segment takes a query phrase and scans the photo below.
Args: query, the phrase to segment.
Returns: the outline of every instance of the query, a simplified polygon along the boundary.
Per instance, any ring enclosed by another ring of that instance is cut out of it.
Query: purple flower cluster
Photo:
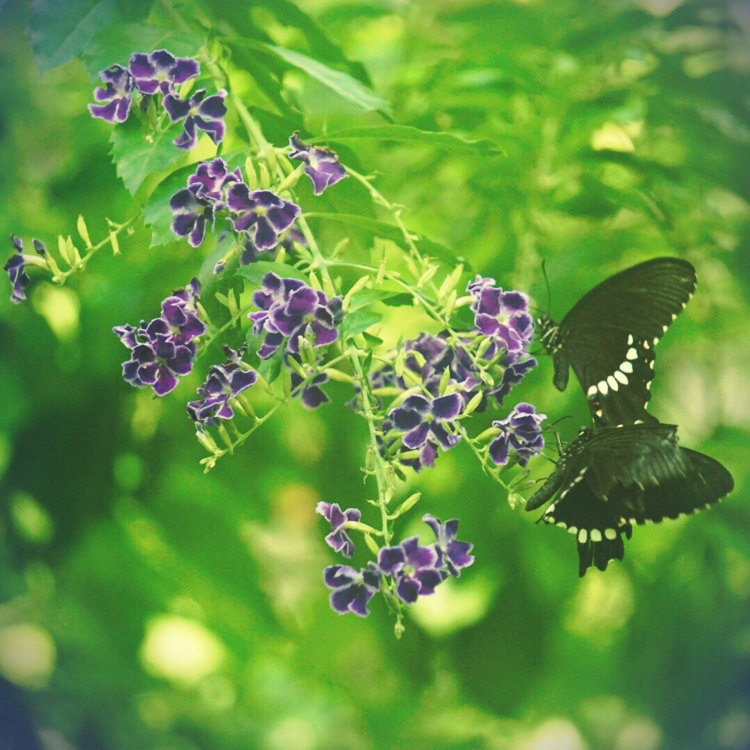
[[[471,565],[475,558],[470,554],[472,544],[456,540],[458,520],[452,519],[444,524],[428,513],[422,518],[435,533],[437,541],[430,545],[420,545],[417,536],[409,538],[398,545],[380,548],[377,564],[372,562],[359,571],[347,565],[333,565],[324,570],[324,583],[333,590],[330,597],[331,607],[340,614],[351,612],[363,617],[369,614],[368,603],[379,589],[383,577],[390,576],[395,584],[397,596],[406,604],[413,604],[420,596],[429,595],[450,575],[459,578],[461,569]],[[316,509],[332,524],[332,532],[325,538],[329,545],[347,557],[352,557],[354,546],[345,530],[340,529],[346,521],[359,521],[360,512],[353,508],[342,511],[337,504],[320,503]]]
[[[196,389],[201,399],[187,403],[187,413],[201,430],[206,426],[215,424],[217,419],[232,419],[234,415],[232,400],[239,394],[256,383],[258,379],[257,372],[242,360],[247,350],[247,345],[243,345],[237,352],[228,346],[224,348],[228,360],[221,365],[212,365],[203,384]]]
[[[189,243],[196,248],[204,241],[207,224],[213,229],[217,213],[224,211],[230,216],[234,228],[240,235],[239,241],[244,249],[239,263],[244,264],[257,260],[258,254],[275,249],[277,245],[305,239],[292,226],[299,212],[299,206],[282,198],[269,190],[251,191],[244,181],[239,167],[231,171],[223,159],[218,157],[210,161],[199,164],[195,173],[188,178],[187,187],[179,190],[170,200],[170,209],[173,215],[171,229],[177,237],[187,237]]]
[[[518,291],[505,292],[500,288],[495,286],[495,280],[477,275],[474,281],[467,285],[467,290],[474,299],[470,309],[475,313],[475,328],[481,333],[494,339],[497,348],[506,351],[505,363],[509,364],[516,361],[527,352],[534,335],[534,321],[528,310],[528,296]],[[494,348],[489,348],[487,356],[494,356]]]
[[[340,323],[342,311],[342,298],[337,296],[329,300],[324,293],[313,289],[300,280],[292,278],[282,278],[271,272],[263,277],[261,289],[253,293],[252,302],[261,311],[247,315],[253,322],[253,333],[257,336],[265,332],[264,341],[257,355],[263,359],[271,358],[286,341],[286,351],[291,354],[299,354],[299,336],[308,339],[313,347],[320,347],[336,342],[339,334],[336,326]]]
[[[206,132],[216,145],[223,140],[225,132],[224,117],[227,111],[224,101],[226,94],[224,90],[207,97],[205,89],[199,89],[188,99],[183,100],[178,96],[177,87],[186,81],[199,75],[200,69],[198,61],[191,58],[177,58],[165,49],[148,53],[134,53],[130,58],[127,68],[116,63],[99,74],[104,85],[95,89],[94,96],[97,103],[88,105],[92,116],[114,123],[126,121],[132,108],[133,96],[137,90],[143,97],[143,104],[147,104],[150,97],[161,93],[164,107],[172,123],[182,121],[183,133],[172,142],[179,148],[188,150],[196,146],[198,130]]]
[[[299,139],[299,135],[297,131],[290,136],[290,142],[291,151],[289,155],[290,159],[303,161],[305,164],[304,171],[310,179],[313,187],[313,191],[316,196],[322,194],[324,190],[348,176],[334,152],[326,148],[306,145]]]
[[[227,185],[243,181],[239,167],[231,172],[223,159],[218,157],[210,161],[199,164],[195,173],[188,178],[186,187],[174,194],[170,200],[170,209],[173,215],[171,229],[177,237],[187,237],[190,246],[197,247],[204,241],[207,223],[213,229],[217,212],[226,208],[225,189]]]
[[[15,235],[11,235],[11,239],[15,252],[7,261],[4,266],[4,270],[8,273],[12,288],[10,300],[14,303],[18,304],[26,299],[24,287],[29,283],[30,279],[26,271],[27,263],[27,259],[24,255],[24,250],[23,241]],[[34,240],[35,247],[38,241]],[[39,243],[44,248],[43,243]]]
[[[503,465],[508,462],[511,451],[518,456],[518,463],[525,468],[529,459],[539,454],[544,447],[544,440],[541,430],[541,424],[546,418],[546,414],[536,413],[534,405],[523,402],[518,404],[506,418],[499,420],[493,421],[492,426],[500,430],[498,436],[489,444],[489,454],[495,464]]]
[[[201,290],[197,279],[193,279],[187,288],[175,291],[161,303],[162,315],[148,322],[144,321],[136,328],[127,324],[118,326],[113,329],[124,345],[131,350],[131,358],[123,364],[123,378],[136,387],[151,387],[159,397],[175,389],[180,377],[191,372],[196,354],[196,338],[205,333],[205,326],[197,315],[196,304]]]
[[[456,393],[433,398],[421,395],[413,395],[406,398],[402,404],[391,411],[388,416],[395,430],[404,433],[402,440],[408,450],[420,449],[425,443],[434,441],[446,451],[460,442],[460,436],[451,430],[452,424],[460,415],[463,404],[461,397]]]

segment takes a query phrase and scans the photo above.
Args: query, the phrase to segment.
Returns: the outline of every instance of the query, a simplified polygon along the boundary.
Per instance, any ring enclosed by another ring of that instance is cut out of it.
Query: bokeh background
[[[162,27],[177,15],[263,31],[261,38],[301,51],[357,76],[391,103],[394,122],[494,142],[504,153],[441,149],[432,144],[361,141],[342,148],[393,202],[404,205],[407,225],[467,257],[473,268],[548,305],[540,261],[545,258],[558,320],[588,288],[622,267],[661,254],[684,256],[697,267],[699,291],[660,344],[651,413],[680,426],[681,442],[725,462],[737,488],[720,506],[692,518],[636,529],[622,562],[578,580],[575,544],[561,530],[538,526],[481,472],[463,445],[412,482],[440,518],[460,517],[460,538],[475,542],[476,564],[415,608],[399,641],[381,601],[367,620],[332,613],[320,571],[334,560],[313,507],[319,499],[350,505],[362,502],[363,427],[345,406],[346,388],[333,389],[334,403],[311,413],[296,404],[207,476],[184,407],[200,380],[197,373],[162,402],[125,384],[119,373],[124,350],[110,328],[154,314],[165,294],[194,275],[201,253],[180,242],[149,249],[149,230],[139,223],[117,258],[104,251],[62,290],[37,282],[24,306],[10,305],[7,281],[0,307],[0,747],[24,750],[141,750],[472,748],[543,750],[741,750],[750,747],[750,498],[748,494],[750,403],[748,308],[750,273],[750,4],[743,2],[659,0],[356,0],[270,0],[260,3],[139,2],[147,22]],[[74,231],[77,214],[85,214],[92,235],[102,236],[105,215],[121,222],[139,211],[110,163],[107,125],[88,116],[92,74],[78,58],[41,74],[32,54],[31,3],[8,0],[0,15],[0,235],[49,238]],[[248,105],[274,114],[263,122],[278,146],[295,127],[314,133],[383,121],[374,113],[365,115],[299,72],[274,70],[281,96],[273,103],[251,77],[238,78]],[[587,421],[585,402],[576,386],[561,395],[553,388],[548,357],[512,395],[547,413],[564,441]],[[538,459],[532,476],[549,474],[550,462]],[[358,197],[341,183],[340,201]]]

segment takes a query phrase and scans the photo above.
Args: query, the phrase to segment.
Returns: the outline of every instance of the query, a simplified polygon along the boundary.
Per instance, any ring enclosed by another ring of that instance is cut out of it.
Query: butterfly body
[[[595,433],[592,429],[582,430],[562,453],[555,469],[545,483],[528,501],[526,508],[529,512],[552,500],[540,520],[548,524],[560,526],[577,537],[579,560],[579,575],[583,576],[590,565],[605,570],[610,560],[624,558],[624,538],[631,538],[633,525],[658,522],[666,518],[674,518],[708,507],[729,493],[733,487],[732,477],[723,465],[708,456],[679,446],[676,426],[654,422],[602,428]]]
[[[681,259],[664,257],[651,259],[617,273],[595,287],[580,299],[558,325],[546,314],[538,319],[539,339],[553,359],[554,371],[553,384],[561,391],[567,387],[570,366],[574,370],[587,398],[595,425],[615,425],[654,421],[645,410],[649,398],[654,365],[654,347],[691,297],[696,285],[695,271],[691,264]]]

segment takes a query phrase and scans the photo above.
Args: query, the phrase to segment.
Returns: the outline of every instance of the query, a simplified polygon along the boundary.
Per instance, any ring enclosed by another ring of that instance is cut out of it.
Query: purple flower
[[[515,291],[504,292],[501,288],[494,286],[495,280],[477,275],[474,282],[467,284],[467,290],[474,298],[471,308],[475,315],[475,326],[478,331],[495,339],[506,352],[509,360],[514,361],[526,351],[533,338],[534,332],[534,324],[532,316],[528,312],[528,299],[525,294]]]
[[[172,122],[183,121],[183,133],[173,142],[176,147],[187,150],[193,149],[197,142],[197,129],[206,132],[216,145],[224,139],[225,127],[223,120],[227,110],[224,100],[227,91],[222,90],[207,98],[205,89],[198,89],[188,100],[183,100],[172,94],[168,94],[164,97],[163,104]]]
[[[198,75],[200,71],[199,61],[189,58],[176,58],[164,48],[147,54],[143,53],[134,53],[129,60],[129,70],[139,91],[143,94],[150,95],[160,91],[163,95],[173,94],[176,86]]]
[[[361,513],[357,508],[352,508],[342,511],[338,503],[319,502],[314,510],[322,516],[331,524],[332,530],[324,539],[330,547],[347,558],[351,558],[355,550],[355,546],[345,529],[340,528],[346,521],[360,521]]]
[[[320,386],[328,381],[329,378],[327,373],[319,373],[310,381],[306,383],[296,371],[292,370],[291,375],[291,392],[293,397],[299,395],[304,406],[310,409],[314,409],[325,403],[330,402],[330,399]]]
[[[123,378],[136,387],[152,387],[157,395],[162,396],[174,389],[180,377],[191,372],[197,349],[194,340],[206,330],[195,312],[200,286],[195,278],[186,289],[177,290],[162,302],[162,316],[154,319],[148,323],[144,321],[136,328],[127,324],[114,327],[113,331],[131,352],[131,359],[123,363]]]
[[[196,187],[196,195],[203,199],[213,203],[215,212],[225,208],[224,191],[225,186],[234,182],[242,182],[242,175],[239,167],[230,172],[226,163],[222,158],[218,157],[212,160],[203,162],[199,164],[194,174],[189,177],[187,182],[188,188]]]
[[[273,273],[268,273],[263,277],[262,288],[253,294],[252,301],[261,311],[247,315],[253,322],[253,329],[255,336],[266,330],[265,342],[257,354],[264,359],[271,356],[288,339],[288,352],[295,354],[299,351],[298,337],[303,336],[308,337],[314,347],[324,346],[338,340],[338,331],[336,327],[340,321],[342,297],[338,296],[329,300],[322,291],[316,291],[298,279],[282,278]]]
[[[325,189],[349,176],[339,162],[337,155],[330,149],[306,145],[298,138],[298,132],[294,132],[290,138],[291,151],[289,155],[290,159],[305,161],[305,172],[312,182],[314,194],[319,195],[323,193]]]
[[[410,395],[400,406],[392,410],[389,415],[393,422],[395,430],[406,433],[402,439],[405,446],[410,449],[420,448],[430,436],[434,437],[443,449],[448,450],[460,441],[460,435],[449,432],[444,425],[456,419],[461,411],[462,401],[458,392],[432,399],[422,395]]]
[[[128,70],[120,65],[116,64],[100,72],[99,76],[106,86],[95,88],[94,97],[97,102],[108,102],[104,104],[88,104],[89,110],[94,117],[103,119],[110,123],[123,122],[128,118],[131,107],[134,84],[134,79]]]
[[[540,426],[547,415],[535,412],[535,407],[527,403],[519,403],[507,417],[501,420],[493,421],[492,426],[501,430],[500,434],[489,444],[489,453],[494,463],[501,465],[508,463],[510,450],[518,455],[518,463],[525,468],[529,459],[539,454],[544,447],[544,440]]]
[[[212,201],[202,195],[202,187],[194,184],[175,193],[170,200],[170,209],[173,215],[171,226],[173,233],[179,237],[187,237],[190,245],[194,247],[200,246],[205,238],[206,227],[209,223],[213,229],[215,217],[215,209]]]
[[[187,412],[199,428],[216,423],[216,419],[232,419],[234,415],[232,399],[258,381],[257,372],[242,360],[248,345],[244,345],[237,351],[225,345],[224,349],[228,360],[222,365],[212,365],[203,384],[197,390],[201,400],[192,401],[187,404]]]
[[[393,576],[397,586],[397,594],[405,602],[409,604],[415,602],[420,595],[428,595],[434,593],[435,588],[443,581],[447,574],[439,569],[441,563],[439,554],[434,547],[419,546],[417,536],[404,540],[399,546],[381,548],[378,557],[378,566],[384,574]]]
[[[364,568],[359,572],[349,566],[341,565],[328,566],[324,571],[324,580],[326,585],[333,590],[330,596],[331,607],[340,614],[351,612],[361,617],[369,616],[368,603],[379,589],[381,573],[371,564],[369,568]]]
[[[455,577],[460,577],[460,569],[471,565],[475,558],[470,554],[473,544],[456,540],[458,520],[454,519],[448,521],[444,524],[430,514],[425,514],[422,520],[432,528],[436,536],[437,540],[434,547],[438,554],[440,563],[445,565],[451,575]]]
[[[11,235],[11,241],[16,251],[7,261],[4,266],[4,270],[8,273],[12,288],[10,300],[17,304],[27,299],[23,288],[29,283],[30,279],[26,272],[26,260],[23,254],[24,249],[22,240],[18,236]],[[35,246],[38,240],[34,240]]]
[[[513,388],[521,382],[529,371],[538,364],[536,358],[530,358],[509,364],[504,370],[501,381],[498,387],[491,391],[491,395],[497,400],[498,406],[502,406],[503,401]]]
[[[227,202],[230,209],[237,216],[233,221],[234,228],[240,232],[247,232],[257,250],[268,250],[274,248],[279,243],[280,235],[292,225],[299,212],[299,206],[283,199],[270,190],[258,190],[251,192],[245,183],[235,183],[227,190]]]

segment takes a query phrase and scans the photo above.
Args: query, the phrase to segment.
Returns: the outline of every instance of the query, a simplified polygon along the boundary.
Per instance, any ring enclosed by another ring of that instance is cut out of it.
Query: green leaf
[[[283,263],[263,261],[259,261],[248,265],[237,268],[237,275],[256,286],[261,286],[263,277],[270,272],[274,273],[283,278],[293,278],[307,281],[306,276],[297,269],[292,266]]]
[[[351,313],[362,308],[378,302],[391,306],[400,306],[413,305],[413,296],[407,293],[386,293],[381,290],[376,290],[364,289],[352,296],[347,313]]]
[[[163,180],[157,187],[144,207],[143,216],[144,222],[151,227],[152,233],[151,247],[163,245],[175,241],[176,237],[171,229],[173,215],[169,207],[169,203],[171,196],[186,185],[188,176],[194,172],[195,168],[194,164],[176,171]]]
[[[102,30],[109,29],[116,35],[127,22],[146,18],[153,2],[148,0],[34,0],[30,22],[30,36],[36,60],[42,73],[65,63],[73,57],[86,54],[92,41]],[[126,53],[121,52],[121,61],[125,62],[131,53],[143,48],[143,41],[133,37],[138,43]],[[99,69],[108,67],[118,60],[111,56]]]
[[[468,140],[447,132],[426,131],[411,126],[388,124],[380,126],[352,128],[328,134],[325,139],[312,139],[313,142],[347,142],[368,140],[373,141],[390,141],[429,146],[445,150],[474,152],[484,154],[502,154],[503,152],[496,144],[486,139]]]
[[[356,214],[348,214],[314,212],[307,214],[307,219],[322,219],[356,227],[372,234],[392,241],[403,246],[404,238],[399,228],[392,224]],[[453,267],[457,262],[461,262],[471,271],[471,267],[466,258],[457,255],[447,247],[424,236],[417,236],[415,243],[418,249],[422,254],[438,258]]]
[[[294,67],[300,69],[364,111],[380,111],[386,113],[390,113],[390,105],[386,100],[376,96],[373,92],[358,81],[347,74],[329,67],[314,59],[296,51],[264,43],[261,47],[270,51],[278,57]]]
[[[130,24],[108,26],[100,30],[93,38],[82,55],[87,70],[94,75],[115,63],[125,65],[133,52],[166,49],[174,55],[180,57],[194,57],[203,43],[203,37],[167,27],[134,23]]]
[[[142,124],[132,117],[127,121],[114,127],[111,137],[113,162],[115,162],[118,176],[122,179],[130,193],[134,194],[147,178],[153,173],[161,171],[185,156],[185,152],[175,147],[172,143],[176,133],[161,132],[152,136],[143,132]]]
[[[343,340],[345,341],[358,334],[363,332],[369,327],[382,321],[382,315],[374,311],[363,308],[346,315],[340,327],[340,333]]]
[[[463,306],[458,308],[457,308],[451,316],[449,323],[451,328],[458,331],[465,330],[470,330],[474,325],[474,314],[468,306]]]
[[[63,64],[75,56],[82,53],[92,37],[102,28],[116,24],[118,17],[117,3],[113,0],[35,0],[32,6],[32,15],[30,23],[30,36],[36,60],[42,73]]]

